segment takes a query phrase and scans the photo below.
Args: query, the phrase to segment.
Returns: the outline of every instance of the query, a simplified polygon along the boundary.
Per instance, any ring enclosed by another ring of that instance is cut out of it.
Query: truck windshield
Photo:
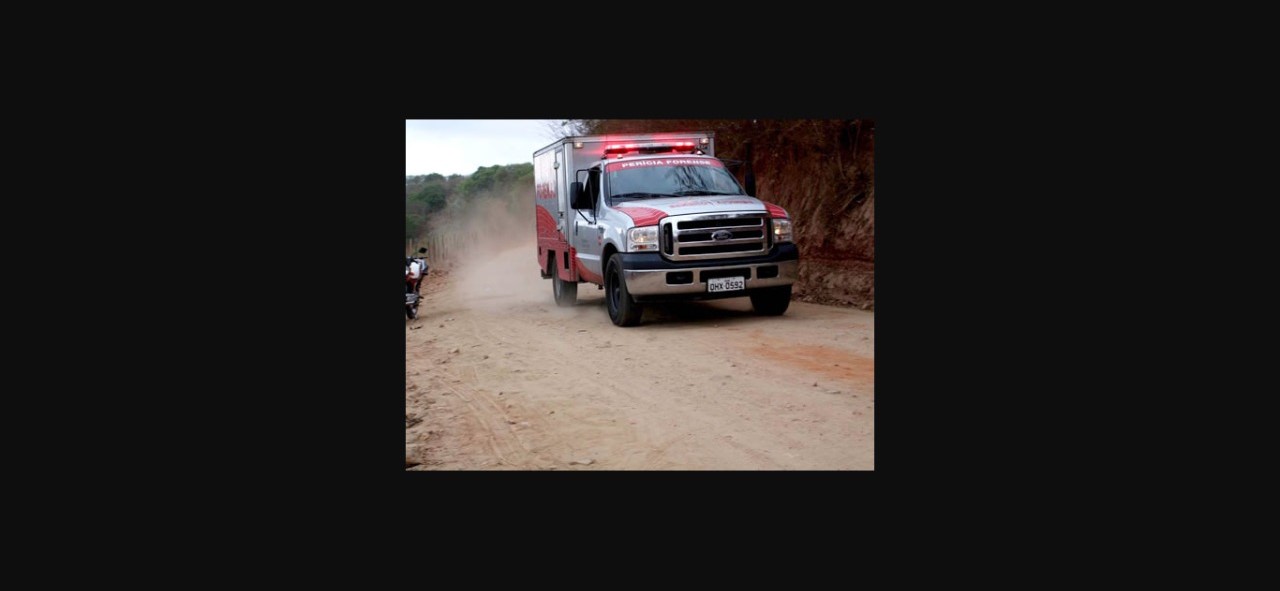
[[[623,200],[703,195],[742,195],[743,191],[735,179],[715,160],[684,161],[669,159],[655,159],[643,161],[610,163],[606,166],[610,203]]]

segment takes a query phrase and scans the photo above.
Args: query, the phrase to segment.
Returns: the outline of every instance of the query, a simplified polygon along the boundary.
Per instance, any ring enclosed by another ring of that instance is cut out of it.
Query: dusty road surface
[[[551,282],[540,278],[532,242],[427,278],[419,318],[406,322],[406,468],[412,470],[869,470],[874,469],[873,312],[794,302],[781,317],[755,316],[747,298],[647,307],[641,326],[622,328],[610,324],[601,291],[582,283],[576,307],[559,309],[552,299]]]

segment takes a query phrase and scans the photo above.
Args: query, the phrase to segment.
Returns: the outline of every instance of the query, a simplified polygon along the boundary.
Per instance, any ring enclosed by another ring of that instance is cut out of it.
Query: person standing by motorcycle
[[[426,246],[418,249],[418,257],[406,257],[406,268],[412,270],[414,263],[417,263],[417,271],[416,275],[420,278],[428,274],[428,266],[425,256],[427,252]],[[419,287],[420,285],[420,281],[418,281]]]
[[[429,272],[425,257],[427,250],[424,246],[418,250],[419,257],[406,257],[406,312],[409,319],[416,318],[420,297],[421,279]]]

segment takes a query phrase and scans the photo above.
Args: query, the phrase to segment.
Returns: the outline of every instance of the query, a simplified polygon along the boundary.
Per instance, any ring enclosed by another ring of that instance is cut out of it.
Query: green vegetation
[[[433,226],[487,201],[505,198],[517,194],[527,194],[532,200],[533,182],[533,165],[526,163],[480,167],[470,175],[451,175],[447,177],[436,174],[406,176],[406,240],[421,241]]]

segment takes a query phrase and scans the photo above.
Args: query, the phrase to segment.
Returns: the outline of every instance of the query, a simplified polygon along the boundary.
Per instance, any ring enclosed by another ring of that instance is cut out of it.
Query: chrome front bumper
[[[750,268],[750,274],[745,282],[746,290],[794,284],[798,277],[798,260],[787,260],[783,261],[746,264],[738,265],[722,261],[715,266],[673,269],[633,270],[622,270],[628,293],[638,296],[680,294],[707,293],[707,283],[702,277],[703,271],[720,271],[726,269]],[[693,283],[679,284],[667,284],[667,274],[676,272],[693,272]],[[758,278],[757,268],[774,266],[778,268],[778,276],[765,279]]]

